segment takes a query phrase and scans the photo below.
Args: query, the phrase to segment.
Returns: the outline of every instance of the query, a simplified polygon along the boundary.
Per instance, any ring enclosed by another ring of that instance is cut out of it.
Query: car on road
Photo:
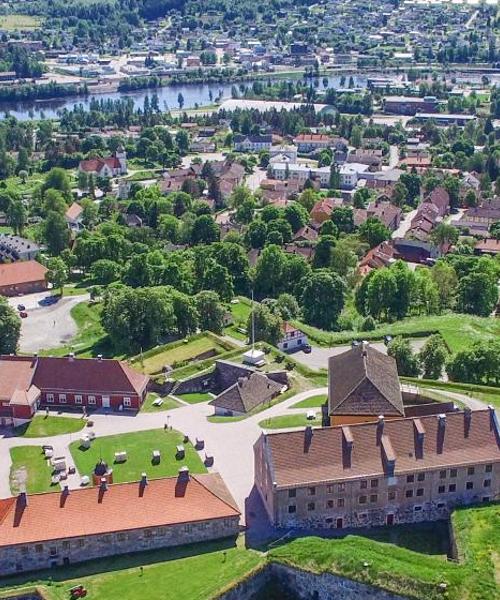
[[[21,304],[18,304],[17,307],[18,311],[25,311],[26,309],[25,305]]]
[[[20,317],[23,318],[23,319],[28,317],[28,313],[24,311],[20,311],[19,314]]]
[[[307,354],[310,354],[312,350],[312,347],[308,344],[304,345],[302,347],[303,352]]]
[[[57,303],[59,298],[56,296],[46,296],[39,301],[40,306],[49,306],[54,304]]]

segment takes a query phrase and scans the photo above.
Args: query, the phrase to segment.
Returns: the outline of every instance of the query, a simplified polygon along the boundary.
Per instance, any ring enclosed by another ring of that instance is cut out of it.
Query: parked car
[[[53,304],[57,303],[59,298],[55,296],[46,296],[39,301],[39,304],[43,306],[49,306]]]
[[[26,309],[25,305],[21,304],[18,304],[17,307],[18,311],[25,311]]]
[[[28,313],[24,311],[21,311],[19,314],[20,317],[23,318],[23,319],[28,317]]]
[[[303,352],[307,354],[311,353],[312,349],[310,345],[308,344],[304,345],[302,347]]]

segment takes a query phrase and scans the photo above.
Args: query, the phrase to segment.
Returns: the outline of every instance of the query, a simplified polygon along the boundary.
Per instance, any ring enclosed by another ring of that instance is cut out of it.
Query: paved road
[[[65,344],[77,333],[77,326],[70,313],[72,308],[77,304],[89,299],[89,294],[76,296],[64,297],[55,304],[50,306],[40,306],[39,301],[48,295],[48,291],[9,299],[9,303],[15,307],[19,304],[25,305],[29,317],[22,319],[20,345],[20,351],[29,353],[49,348],[55,348]]]
[[[292,356],[295,360],[315,369],[324,368],[328,368],[328,359],[332,356],[340,354],[350,349],[351,345],[338,345],[330,347],[321,347],[313,346],[309,355],[302,352],[294,353]],[[410,343],[414,351],[419,351],[424,344],[427,338],[416,338],[414,339],[410,339]],[[370,342],[370,345],[380,351],[387,353],[387,348],[383,342]]]
[[[253,173],[247,176],[246,183],[251,191],[254,192],[258,189],[262,180],[266,178],[267,174],[266,170],[259,167],[255,167]]]
[[[406,214],[405,218],[401,221],[399,227],[392,233],[391,237],[394,239],[399,238],[403,238],[409,229],[411,224],[412,219],[414,218],[417,213],[417,209],[415,209]]]

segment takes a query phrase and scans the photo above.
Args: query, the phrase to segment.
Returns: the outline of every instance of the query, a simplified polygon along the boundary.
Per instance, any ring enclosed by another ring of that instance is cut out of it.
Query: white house
[[[272,143],[272,135],[234,135],[234,147],[235,151],[244,152],[257,152],[263,150],[270,150]]]
[[[282,338],[277,345],[279,350],[286,352],[292,352],[308,345],[308,339],[305,333],[296,328],[289,323],[285,321],[282,326]]]
[[[74,231],[80,231],[83,227],[83,208],[77,202],[73,202],[66,212],[65,215],[66,220],[70,229]]]
[[[94,158],[81,161],[79,165],[79,170],[88,174],[91,175],[108,178],[126,174],[128,174],[126,152],[120,145],[114,155],[107,158]]]

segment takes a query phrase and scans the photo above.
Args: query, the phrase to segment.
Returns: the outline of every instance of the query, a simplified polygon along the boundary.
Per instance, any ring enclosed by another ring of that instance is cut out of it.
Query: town
[[[26,600],[173,598],[237,600],[368,598],[488,600],[498,596],[500,449],[500,14],[497,4],[416,0],[233,2],[178,0],[90,3],[12,1],[0,8],[0,462],[0,598]]]

